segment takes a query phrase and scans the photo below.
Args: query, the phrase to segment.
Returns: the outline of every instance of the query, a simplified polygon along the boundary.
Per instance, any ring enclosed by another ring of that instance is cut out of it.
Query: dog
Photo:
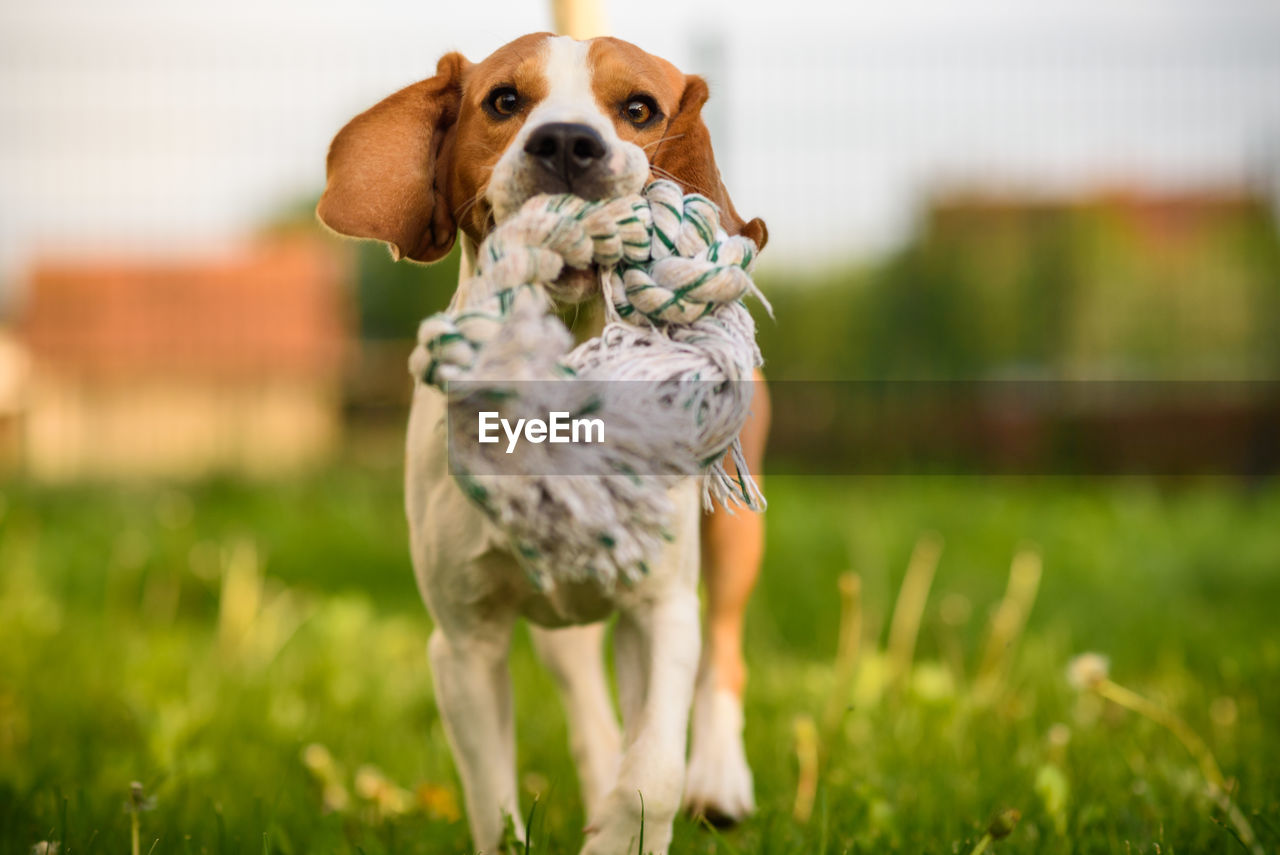
[[[436,625],[427,646],[439,708],[462,784],[473,843],[483,853],[497,852],[508,826],[522,836],[516,777],[514,720],[506,657],[513,627],[519,617],[528,619],[534,646],[561,690],[588,824],[582,855],[634,854],[642,825],[645,852],[667,853],[679,809],[733,822],[754,810],[753,782],[742,744],[742,626],[747,599],[757,577],[763,546],[762,519],[755,513],[702,512],[692,479],[673,489],[672,540],[644,580],[631,587],[576,582],[540,592],[531,585],[497,530],[449,476],[442,423],[446,407],[441,392],[417,382],[407,430],[406,505],[416,582]],[[709,95],[706,82],[627,42],[608,37],[583,41],[541,33],[518,38],[476,64],[453,52],[440,59],[435,76],[402,89],[351,120],[332,141],[327,160],[327,184],[316,212],[323,223],[340,234],[386,242],[395,258],[431,263],[445,256],[462,234],[462,278],[470,276],[477,246],[492,226],[536,193],[569,193],[591,200],[614,197],[640,177],[670,179],[718,204],[725,231],[767,243],[765,223],[740,218],[721,180],[701,110]],[[758,473],[768,421],[768,399],[758,376],[753,412],[742,438],[747,462]],[[619,731],[601,655],[605,619],[612,615],[623,732]],[[706,644],[702,644],[698,590],[700,566],[708,594]],[[692,706],[692,745],[686,767],[686,738]]]

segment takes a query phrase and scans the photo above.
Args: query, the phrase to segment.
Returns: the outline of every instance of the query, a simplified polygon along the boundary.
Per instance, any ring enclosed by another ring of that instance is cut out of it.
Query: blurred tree
[[[460,253],[457,245],[446,258],[430,266],[406,261],[394,262],[386,246],[363,240],[356,249],[355,282],[359,312],[361,337],[367,339],[413,339],[421,319],[445,308],[457,287]]]
[[[801,278],[763,274],[760,282],[776,308],[777,326],[762,317],[760,336],[770,375],[779,378],[943,379],[1021,376],[1272,379],[1280,377],[1280,242],[1274,217],[1263,200],[1241,192],[1225,191],[1181,196],[1105,195],[1062,200],[956,197],[940,199],[931,208],[916,239],[886,262],[868,269],[832,271]]]

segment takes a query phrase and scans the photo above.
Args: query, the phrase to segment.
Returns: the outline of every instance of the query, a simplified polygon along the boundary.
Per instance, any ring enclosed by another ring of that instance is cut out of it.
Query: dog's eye
[[[657,113],[656,106],[652,100],[646,96],[638,96],[630,99],[624,106],[622,111],[625,118],[635,126],[642,127],[648,124]]]
[[[520,108],[520,98],[518,92],[513,87],[499,87],[491,92],[486,101],[486,105],[492,114],[500,118],[512,115]]]

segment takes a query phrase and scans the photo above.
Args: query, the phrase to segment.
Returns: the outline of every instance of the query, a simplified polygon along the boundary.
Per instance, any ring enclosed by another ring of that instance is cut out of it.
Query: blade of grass
[[[538,805],[538,799],[535,795],[526,819],[526,825],[524,839],[524,855],[530,855],[531,849],[531,838],[533,825]]]
[[[1025,546],[1017,552],[1012,561],[1006,592],[991,621],[988,640],[978,674],[975,694],[981,699],[989,699],[996,693],[1007,671],[1011,650],[1021,635],[1037,595],[1042,569],[1042,562],[1038,550]]]
[[[921,621],[943,545],[941,536],[934,533],[926,533],[919,538],[913,550],[895,605],[890,630],[888,649],[890,684],[900,687],[909,675]]]
[[[861,578],[857,573],[847,572],[838,579],[838,587],[841,604],[841,615],[835,663],[835,678],[832,691],[823,718],[824,744],[828,743],[839,725],[841,717],[847,708],[859,657],[862,628],[861,597]]]
[[[640,798],[641,807],[640,818],[639,844],[638,844],[637,855],[644,855],[645,808],[643,792],[637,791]]]

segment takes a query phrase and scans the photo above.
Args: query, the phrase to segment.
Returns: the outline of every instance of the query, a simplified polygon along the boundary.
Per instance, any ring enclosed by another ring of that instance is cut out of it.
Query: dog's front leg
[[[687,724],[700,652],[699,603],[693,585],[673,591],[659,600],[643,602],[623,609],[617,628],[618,642],[634,652],[644,651],[631,660],[644,670],[644,674],[619,674],[620,681],[640,681],[644,687],[644,700],[628,714],[633,720],[626,721],[627,741],[617,782],[594,819],[581,855],[630,855],[637,852],[643,823],[643,853],[665,855],[670,845],[673,819],[679,807],[683,788]]]
[[[486,854],[499,852],[507,820],[511,821],[518,836],[523,837],[516,784],[515,741],[511,691],[507,660],[511,621],[487,622],[480,628],[449,632],[438,626],[430,638],[429,650],[437,701],[463,787],[474,848]]]
[[[616,781],[620,757],[621,739],[616,716],[610,698],[602,654],[604,623],[551,629],[530,625],[530,632],[535,648],[560,688],[569,727],[571,751],[577,766],[585,813],[589,821]]]

